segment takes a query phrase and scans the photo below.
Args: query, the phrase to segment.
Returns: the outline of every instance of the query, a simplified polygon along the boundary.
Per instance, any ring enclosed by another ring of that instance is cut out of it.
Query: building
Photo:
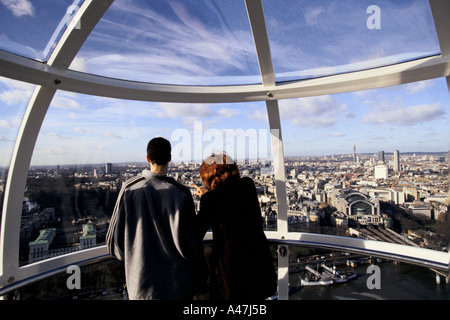
[[[348,189],[333,189],[327,196],[330,205],[336,208],[338,212],[340,212],[346,216],[348,220],[348,225],[351,222],[358,223],[362,225],[373,224],[385,224],[385,217],[382,217],[380,210],[380,206],[379,199],[370,197],[356,190]],[[339,217],[337,215],[334,219],[337,225]],[[342,223],[346,223],[344,220]]]
[[[384,151],[380,150],[379,152],[378,150],[378,163],[382,163],[384,164],[385,162]]]
[[[364,188],[360,190],[360,191],[365,194],[372,198],[379,198],[379,199],[384,201],[391,202],[397,205],[403,205],[406,200],[404,191],[403,193],[403,188],[382,188],[384,189],[378,188]]]
[[[340,212],[334,212],[330,217],[330,221],[333,227],[344,226],[342,227],[347,227],[348,225],[348,218],[344,213]]]
[[[28,206],[24,203],[22,212],[21,221],[20,238],[23,243],[27,243],[31,242],[33,236],[42,228],[46,225],[53,223],[55,220],[55,208],[47,208],[40,210],[38,206],[33,209],[29,211]]]
[[[374,176],[375,180],[380,179],[387,179],[388,177],[388,169],[386,165],[382,164],[379,164],[374,167]]]
[[[29,243],[29,263],[41,260],[46,259],[48,254],[49,249],[54,239],[56,231],[55,228],[46,229],[40,230],[40,233],[38,237],[35,241]]]
[[[95,225],[91,223],[88,223],[83,225],[82,229],[83,233],[81,237],[80,238],[80,245],[82,249],[84,249],[92,247],[96,245],[96,225]]]
[[[112,163],[106,163],[105,166],[105,174],[112,174]]]
[[[29,263],[30,263],[73,252],[89,248],[96,246],[97,236],[97,229],[95,224],[90,222],[82,226],[82,234],[79,239],[80,243],[74,243],[74,244],[50,249],[56,234],[56,228],[43,229],[39,231],[40,233],[36,240],[29,243]]]
[[[429,220],[434,219],[433,211],[431,206],[428,204],[424,203],[420,201],[415,201],[407,206],[411,214],[421,219]]]
[[[393,165],[393,170],[396,171],[400,171],[400,155],[398,150],[394,150]]]

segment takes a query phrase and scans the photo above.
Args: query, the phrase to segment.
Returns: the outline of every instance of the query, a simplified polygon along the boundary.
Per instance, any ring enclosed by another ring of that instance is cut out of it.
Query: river
[[[436,274],[427,268],[404,263],[395,264],[391,261],[387,261],[376,264],[380,267],[380,289],[369,289],[367,285],[368,278],[372,276],[371,272],[367,273],[368,264],[355,267],[355,268],[344,265],[337,267],[341,271],[349,271],[357,273],[358,277],[345,283],[326,286],[315,286],[303,287],[297,292],[290,296],[290,300],[446,300],[450,299],[449,292],[449,284],[445,282],[445,278],[441,277],[441,284],[436,283]],[[298,286],[300,283],[300,276],[304,276],[304,272],[290,274],[290,282],[291,286]]]

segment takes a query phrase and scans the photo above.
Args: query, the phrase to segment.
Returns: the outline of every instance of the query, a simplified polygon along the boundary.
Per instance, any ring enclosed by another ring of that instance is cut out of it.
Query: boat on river
[[[321,267],[324,271],[315,270],[308,266],[304,267],[311,273],[309,275],[301,279],[301,286],[323,286],[341,283],[344,283],[348,281],[357,277],[357,274],[352,272],[342,272],[338,270],[334,267],[332,268],[322,263]]]

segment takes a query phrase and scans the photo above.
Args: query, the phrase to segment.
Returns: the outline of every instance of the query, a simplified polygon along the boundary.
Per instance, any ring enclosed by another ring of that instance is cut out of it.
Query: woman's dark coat
[[[199,225],[202,238],[211,226],[213,234],[213,247],[209,262],[211,274],[210,283],[210,299],[226,300],[247,299],[264,299],[276,293],[277,289],[277,278],[269,245],[263,230],[261,212],[254,183],[252,179],[245,177],[229,179],[225,185],[208,192],[202,196],[198,216]]]

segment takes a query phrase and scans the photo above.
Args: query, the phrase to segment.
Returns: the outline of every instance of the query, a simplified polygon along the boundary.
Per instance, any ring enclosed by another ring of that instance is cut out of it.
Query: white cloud
[[[34,86],[30,84],[23,82],[18,81],[7,78],[0,77],[0,84],[6,88],[0,92],[0,101],[4,102],[5,104],[10,105],[22,104],[28,102],[33,90]]]
[[[335,124],[339,115],[344,115],[344,112],[348,107],[330,96],[318,96],[320,97],[315,97],[287,100],[283,100],[279,102],[280,106],[280,115],[282,119],[287,121],[292,125],[306,127],[329,127]]]
[[[339,138],[347,136],[344,133],[340,132],[333,132],[331,133],[325,133],[320,135],[317,139],[317,140],[321,140],[329,138]]]
[[[72,65],[73,70],[83,71],[83,69],[105,76],[134,80],[173,84],[210,84],[215,81],[223,82],[232,81],[234,75],[259,75],[258,67],[251,33],[247,30],[232,30],[208,24],[189,12],[190,8],[180,3],[169,3],[176,17],[169,20],[171,16],[155,12],[147,7],[141,8],[115,3],[111,9],[113,13],[124,17],[129,16],[133,17],[134,22],[130,24],[123,24],[111,19],[104,19],[97,29],[91,34],[90,39],[96,46],[89,46],[78,55],[80,61]],[[115,54],[105,54],[103,47],[113,48],[107,51]],[[224,78],[220,76],[229,76],[232,78]],[[249,74],[249,68],[254,71]]]
[[[407,90],[409,94],[414,94],[420,92],[429,88],[433,86],[434,84],[434,82],[430,80],[431,81],[421,81],[412,83],[405,85],[406,89]]]
[[[345,135],[344,133],[340,132],[333,132],[331,135],[331,136],[336,137],[344,137]]]
[[[8,105],[14,105],[27,102],[28,101],[30,96],[28,92],[24,90],[18,89],[14,89],[12,90],[7,90],[0,93],[0,101],[1,101]]]
[[[254,108],[254,110],[249,112],[247,115],[250,120],[255,121],[262,121],[267,122],[268,120],[268,116],[267,111],[263,110],[259,108]]]
[[[188,116],[191,117],[196,117],[203,118],[212,116],[215,114],[208,105],[202,104],[187,104],[165,103],[159,103],[159,112],[157,112],[157,118],[175,118]]]
[[[69,110],[75,109],[79,110],[84,108],[79,104],[79,103],[72,98],[67,96],[60,95],[56,95],[53,100],[51,104],[52,107],[62,109],[71,109]]]
[[[21,119],[17,118],[13,118],[9,120],[0,119],[0,128],[16,128],[20,125],[21,121]]]
[[[119,135],[108,132],[103,132],[103,134],[102,135],[109,138],[120,139],[122,139],[125,138]]]
[[[187,8],[182,4],[174,1],[168,1],[169,4],[177,16],[183,23],[184,25],[194,31],[200,35],[205,38],[209,37],[209,33],[208,31],[200,20],[196,18],[188,12]]]
[[[75,57],[70,66],[69,69],[76,70],[81,72],[88,73],[89,71],[86,61],[82,58],[77,56],[78,57]]]
[[[0,136],[0,142],[15,142],[15,140],[8,138],[4,136]]]
[[[235,110],[230,108],[223,108],[219,110],[218,109],[217,113],[219,116],[227,118],[231,118],[237,115],[238,115],[238,111]]]
[[[405,126],[410,126],[422,123],[439,119],[445,119],[446,113],[441,103],[437,103],[433,104],[404,107],[392,108],[388,110],[385,108],[371,112],[361,117],[362,123],[369,123],[382,124],[387,123]]]
[[[34,14],[35,10],[32,4],[29,0],[0,0],[0,2],[4,5],[12,12],[15,17],[20,17],[26,15],[34,16]]]
[[[62,139],[67,139],[70,137],[54,132],[51,132],[47,133],[42,133],[43,135],[55,138]]]
[[[314,8],[307,8],[307,10],[305,10],[305,18],[307,25],[313,25],[317,23],[319,21],[318,16],[325,11],[323,7],[318,7]]]
[[[75,130],[76,131],[80,133],[87,134],[91,134],[92,132],[92,130],[84,129],[80,127],[76,127],[74,128]]]

